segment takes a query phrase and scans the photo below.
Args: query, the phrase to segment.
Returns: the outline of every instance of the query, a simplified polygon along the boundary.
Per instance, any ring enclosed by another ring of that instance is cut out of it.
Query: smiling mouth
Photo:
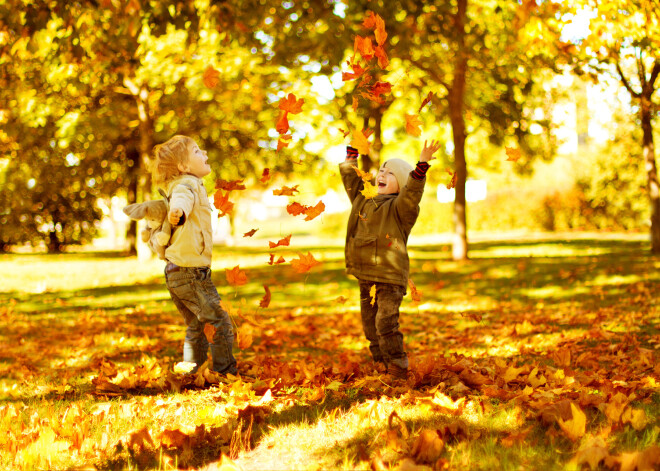
[[[387,185],[383,182],[381,181],[379,182],[378,183],[378,187],[383,188]]]

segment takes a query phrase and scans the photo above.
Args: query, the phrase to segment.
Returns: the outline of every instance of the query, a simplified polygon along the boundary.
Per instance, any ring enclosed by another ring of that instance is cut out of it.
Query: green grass
[[[438,461],[424,464],[449,469],[562,469],[579,467],[571,461],[589,436],[603,436],[612,456],[646,450],[658,441],[660,408],[659,329],[660,258],[650,254],[648,243],[638,236],[575,235],[479,240],[472,244],[469,262],[451,262],[449,245],[434,243],[411,245],[411,276],[423,296],[418,306],[407,295],[401,309],[401,327],[418,383],[413,387],[391,387],[387,379],[372,374],[360,325],[356,282],[344,275],[342,240],[324,241],[323,246],[296,246],[267,250],[267,239],[250,241],[251,247],[215,247],[213,279],[237,326],[252,323],[254,342],[250,348],[235,352],[242,369],[259,377],[257,383],[189,383],[172,374],[172,366],[179,361],[184,328],[165,288],[161,261],[124,258],[115,253],[5,254],[0,257],[0,424],[6,434],[0,440],[0,467],[6,469],[62,469],[91,466],[103,469],[144,469],[199,468],[219,459],[220,454],[231,455],[243,469],[370,469],[377,458],[394,470],[412,452],[423,429],[441,430],[460,421],[466,425],[467,437],[447,437]],[[586,435],[573,442],[556,423],[541,419],[546,408],[564,399],[577,403],[587,416]],[[643,410],[647,421],[640,430],[606,417],[604,409],[618,391],[630,396],[630,410]],[[268,266],[269,253],[282,254],[288,260],[309,251],[324,264],[307,274],[295,274],[288,265]],[[408,433],[394,445],[388,439],[388,419],[395,411]],[[223,270],[238,265],[248,273],[247,285],[228,287]],[[101,377],[127,379],[114,395],[102,392],[95,383]],[[461,410],[452,411],[433,403],[440,396],[464,401]],[[508,367],[525,368],[525,373],[507,384],[501,380]],[[490,383],[474,387],[465,376],[467,371],[479,372]],[[177,429],[187,439],[173,444],[162,438],[165,431]],[[532,387],[528,374],[535,367],[547,383]],[[273,293],[269,308],[258,307],[266,284]],[[147,430],[153,443],[139,441],[140,430]],[[273,401],[260,403],[267,388],[272,389]]]

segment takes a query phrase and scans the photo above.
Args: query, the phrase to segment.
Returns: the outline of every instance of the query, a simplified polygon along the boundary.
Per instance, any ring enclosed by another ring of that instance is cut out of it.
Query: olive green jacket
[[[408,283],[409,269],[409,259],[407,251],[407,241],[411,230],[419,214],[419,207],[426,180],[418,180],[410,176],[404,188],[397,194],[379,195],[369,200],[360,193],[364,188],[364,183],[353,168],[354,162],[347,161],[340,164],[340,172],[343,183],[352,205],[347,227],[345,250],[346,272],[361,280],[389,283],[406,287]]]
[[[210,267],[212,259],[212,208],[202,180],[192,175],[184,175],[171,182],[168,186],[168,194],[171,194],[170,203],[170,208],[181,208],[185,215],[185,223],[175,228],[170,240],[170,244],[165,251],[165,259],[181,267]]]

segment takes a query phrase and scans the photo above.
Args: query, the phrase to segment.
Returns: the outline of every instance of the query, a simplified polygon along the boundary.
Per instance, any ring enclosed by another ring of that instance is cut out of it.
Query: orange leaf
[[[213,338],[215,334],[216,330],[214,326],[210,323],[206,323],[204,327],[203,331],[209,343],[213,343]]]
[[[385,42],[388,36],[385,30],[385,25],[384,21],[380,15],[376,15],[375,33],[376,41],[379,46],[382,46]]]
[[[276,123],[276,131],[280,134],[286,134],[289,129],[289,123],[287,117],[288,112],[287,111],[283,111],[280,115],[279,119]]]
[[[284,112],[288,112],[294,114],[299,114],[302,110],[302,106],[304,102],[304,99],[297,100],[296,96],[290,92],[287,97],[280,100],[278,105],[279,109],[283,110]]]
[[[449,182],[446,186],[447,190],[448,189],[454,188],[456,183],[457,177],[457,176],[456,172],[452,172],[449,168],[445,168],[446,172],[451,176],[450,184]]]
[[[370,183],[371,182],[366,181],[365,183],[364,181],[364,189],[360,191],[366,199],[370,199],[373,198],[378,195],[378,188]]]
[[[243,237],[251,237],[255,234],[258,229],[253,229],[249,231],[245,233],[244,233]]]
[[[221,179],[217,179],[215,185],[215,189],[221,189],[225,191],[241,190],[245,190],[246,186],[242,184],[244,180],[225,181]]]
[[[379,81],[371,87],[371,94],[375,96],[377,99],[380,95],[385,94],[390,94],[392,85],[388,82]]]
[[[364,19],[362,25],[363,23],[363,27],[370,29],[372,29],[376,27],[376,15],[373,11],[369,11],[369,16]]]
[[[238,347],[241,349],[245,349],[251,346],[253,341],[252,328],[248,323],[243,323],[239,329],[237,333],[238,339]]]
[[[294,196],[295,192],[296,193],[300,191],[297,189],[299,185],[294,185],[296,186],[290,187],[284,186],[280,189],[273,190],[273,195],[290,196]]]
[[[418,462],[434,463],[440,456],[444,448],[444,443],[435,430],[423,429],[413,444],[411,454],[415,459]]]
[[[219,210],[219,217],[229,214],[233,210],[234,204],[228,200],[229,196],[229,192],[223,194],[221,190],[218,190],[214,195],[214,203],[215,207]]]
[[[353,138],[350,144],[353,147],[357,148],[359,153],[365,155],[369,153],[370,144],[367,139],[364,135],[363,132],[356,129],[352,133]]]
[[[290,262],[294,270],[298,273],[305,273],[311,270],[315,266],[320,264],[321,262],[317,261],[309,251],[307,255],[304,255],[298,251],[299,259],[295,259]]]
[[[430,102],[434,95],[434,93],[433,92],[429,92],[424,100],[423,100],[421,105],[418,111],[418,113]]]
[[[269,168],[265,168],[262,173],[260,180],[263,183],[267,182],[270,178],[270,170]]]
[[[284,141],[286,140],[278,139],[278,141],[276,151],[280,151],[280,150],[289,146],[289,142]]]
[[[297,202],[294,202],[287,205],[287,212],[292,215],[295,216],[305,213],[307,207]]]
[[[413,115],[405,114],[406,125],[405,125],[407,133],[414,136],[421,136],[421,131],[420,127],[422,123],[418,116],[419,115]]]
[[[277,261],[274,261],[275,254],[273,253],[270,254],[270,259],[268,263],[269,265],[285,263],[285,260],[281,255]]]
[[[269,306],[271,299],[271,293],[269,287],[265,285],[263,285],[264,289],[265,289],[265,293],[264,297],[260,300],[259,306],[263,308],[267,308]]]
[[[305,221],[309,221],[315,218],[322,213],[325,209],[325,205],[323,201],[319,201],[316,206],[312,207],[307,207],[305,214],[306,216]]]
[[[357,63],[353,64],[349,64],[354,72],[342,72],[342,81],[348,81],[356,79],[361,77],[364,73],[366,69],[362,67]]]
[[[240,286],[246,284],[248,280],[245,272],[240,270],[239,265],[230,270],[225,269],[227,282],[232,286]]]
[[[276,243],[270,242],[269,240],[269,246],[270,248],[274,248],[280,246],[288,246],[290,245],[290,241],[292,234],[291,234],[286,237],[281,239]]]
[[[355,166],[351,166],[356,172],[362,179],[362,180],[366,182],[371,181],[373,177],[370,173],[362,171],[362,170]]]
[[[408,284],[411,290],[411,296],[414,304],[416,305],[420,303],[422,294],[416,287],[412,279],[408,278]]]
[[[505,151],[508,158],[505,160],[510,161],[517,162],[521,157],[521,150],[517,148],[505,147]]]
[[[389,63],[389,59],[387,55],[387,54],[382,46],[377,46],[375,49],[375,55],[378,59],[378,64],[381,69],[385,69],[388,67]]]
[[[219,82],[220,73],[211,66],[209,65],[205,70],[203,76],[203,82],[205,86],[211,89],[215,88]]]
[[[373,46],[372,42],[370,38],[363,38],[359,35],[355,37],[354,46],[354,51],[357,55],[358,51],[367,62],[373,57],[375,52]]]
[[[560,418],[556,421],[560,427],[565,433],[570,440],[575,441],[579,440],[585,434],[586,422],[586,416],[582,410],[571,402],[570,404],[572,413],[572,419],[564,421]]]

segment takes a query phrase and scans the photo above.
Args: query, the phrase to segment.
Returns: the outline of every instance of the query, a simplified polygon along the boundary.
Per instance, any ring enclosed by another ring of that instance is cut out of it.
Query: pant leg
[[[199,305],[192,287],[192,281],[194,278],[194,274],[189,274],[181,275],[177,272],[166,276],[166,283],[172,300],[183,318],[186,325],[186,333],[183,348],[183,361],[195,363],[196,365],[191,372],[196,372],[203,363],[207,361],[207,357],[209,346],[207,339],[203,331],[205,325],[200,322],[195,313]]]
[[[212,358],[212,370],[222,373],[236,374],[236,361],[232,354],[233,340],[233,332],[229,315],[220,307],[220,298],[211,279],[211,270],[207,268],[192,268],[182,267],[177,271],[166,274],[167,285],[173,299],[184,317],[187,325],[186,340],[184,344],[184,360],[188,361],[185,355],[191,355],[195,357],[199,367],[206,359],[206,353],[210,347]],[[210,323],[215,329],[213,340],[209,344],[203,332],[205,323]],[[199,364],[199,353],[203,349],[205,358]],[[180,304],[184,309],[179,308]]]
[[[371,287],[376,283],[367,281],[359,281],[361,316],[362,325],[365,336],[369,342],[369,348],[374,361],[380,362],[384,362],[384,358],[379,345],[379,340],[376,325],[376,318],[378,307],[376,301],[371,299],[370,293]]]
[[[408,360],[407,355],[404,349],[403,339],[403,335],[399,330],[399,310],[405,291],[405,287],[393,284],[385,283],[376,283],[376,296],[378,307],[375,321],[380,349],[383,354],[386,363],[392,363],[402,368],[408,368]]]

